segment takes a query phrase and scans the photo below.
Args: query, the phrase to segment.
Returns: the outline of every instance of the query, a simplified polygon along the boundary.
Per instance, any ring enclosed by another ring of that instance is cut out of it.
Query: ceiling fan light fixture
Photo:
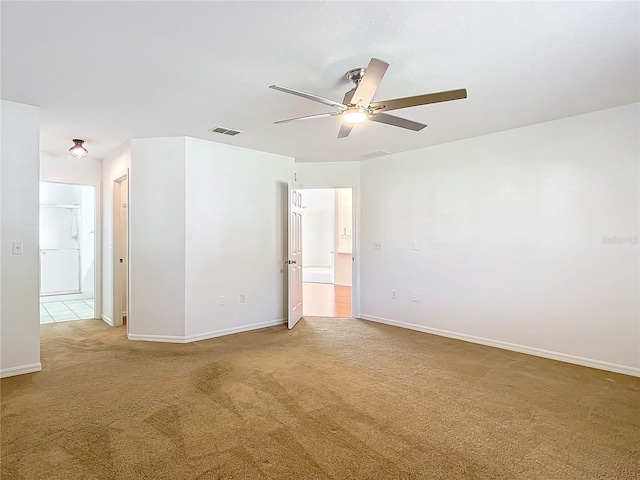
[[[280,124],[300,120],[334,116],[340,116],[342,123],[337,138],[344,138],[348,136],[356,124],[360,124],[368,120],[372,122],[385,124],[417,132],[428,126],[425,124],[388,114],[388,111],[467,98],[467,89],[460,89],[371,102],[390,64],[372,57],[367,67],[352,69],[346,75],[348,79],[356,85],[344,95],[342,103],[301,91],[277,85],[270,85],[270,88],[330,106],[338,110],[331,113],[323,113],[281,120],[273,123]]]
[[[369,114],[368,110],[362,107],[352,107],[345,110],[342,115],[342,120],[347,123],[352,124],[358,124],[362,123],[367,120]]]
[[[74,157],[76,158],[80,158],[84,157],[88,154],[88,150],[87,149],[83,147],[84,140],[78,139],[73,139],[74,145],[69,150],[70,154]]]

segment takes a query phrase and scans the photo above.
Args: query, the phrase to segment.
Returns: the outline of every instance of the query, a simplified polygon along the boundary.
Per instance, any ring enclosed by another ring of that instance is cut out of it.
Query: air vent
[[[379,157],[387,155],[391,154],[389,153],[391,152],[381,151],[375,151],[377,152],[372,152],[367,154],[361,155],[361,158],[370,159]]]
[[[234,136],[242,132],[240,131],[219,126],[208,130],[209,132],[223,134],[227,135]]]

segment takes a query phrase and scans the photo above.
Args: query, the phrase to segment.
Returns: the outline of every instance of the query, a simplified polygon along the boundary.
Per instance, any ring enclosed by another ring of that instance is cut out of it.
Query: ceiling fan
[[[270,88],[305,98],[334,107],[337,111],[293,118],[274,122],[278,124],[294,121],[334,116],[341,116],[342,124],[338,134],[338,138],[343,138],[349,135],[354,125],[369,120],[415,131],[420,131],[428,125],[383,113],[387,111],[435,103],[467,98],[467,89],[461,89],[373,102],[371,101],[387,69],[389,64],[373,57],[367,67],[353,69],[346,73],[346,77],[355,84],[355,87],[346,93],[342,103],[311,94],[289,88],[271,84]]]

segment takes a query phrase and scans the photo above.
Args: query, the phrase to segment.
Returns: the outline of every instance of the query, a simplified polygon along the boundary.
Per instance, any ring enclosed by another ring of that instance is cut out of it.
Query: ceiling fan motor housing
[[[347,79],[348,79],[352,82],[357,86],[359,84],[363,77],[366,71],[366,67],[359,67],[361,68],[356,68],[348,71],[345,75]]]

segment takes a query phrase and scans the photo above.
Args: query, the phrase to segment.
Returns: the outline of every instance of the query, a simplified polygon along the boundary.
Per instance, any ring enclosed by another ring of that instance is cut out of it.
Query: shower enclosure
[[[40,182],[40,297],[47,297],[46,301],[84,299],[93,298],[95,262],[94,247],[94,228],[95,202],[93,186],[64,184],[48,182]]]

